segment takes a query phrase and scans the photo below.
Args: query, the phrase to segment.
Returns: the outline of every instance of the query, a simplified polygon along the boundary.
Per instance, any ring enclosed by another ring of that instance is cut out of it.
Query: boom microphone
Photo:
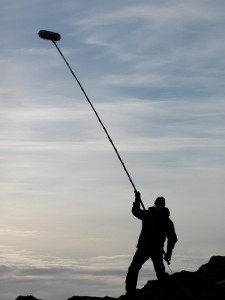
[[[49,31],[45,30],[40,30],[38,33],[39,37],[47,40],[58,41],[59,41],[61,37],[59,33]]]
[[[98,120],[106,134],[110,143],[115,151],[118,158],[121,163],[123,168],[127,175],[130,182],[133,187],[135,192],[137,192],[137,190],[127,169],[116,147],[107,130],[99,116],[91,101],[77,77],[73,71],[70,65],[59,48],[56,42],[60,40],[60,34],[53,32],[44,30],[40,30],[38,34],[41,38],[52,41],[59,53],[65,62],[67,66],[71,72],[74,78],[78,84],[82,91],[86,99],[90,105]],[[141,207],[142,206],[145,211],[145,207],[141,199],[140,198]]]

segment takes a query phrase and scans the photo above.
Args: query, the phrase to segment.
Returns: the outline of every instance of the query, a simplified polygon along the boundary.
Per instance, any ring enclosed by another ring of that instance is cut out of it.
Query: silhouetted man
[[[163,262],[163,258],[164,252],[165,254],[164,259],[168,262],[170,262],[172,254],[173,249],[177,241],[177,237],[175,231],[173,223],[169,217],[170,213],[168,208],[165,205],[165,198],[159,196],[155,201],[153,207],[149,207],[148,210],[142,210],[140,207],[141,197],[139,192],[135,192],[135,201],[133,204],[132,211],[133,215],[142,221],[142,229],[139,238],[137,246],[137,250],[134,256],[128,271],[126,279],[126,294],[129,298],[129,296],[135,294],[136,286],[137,286],[138,274],[143,264],[144,264],[150,257],[153,263],[157,278],[162,284],[165,282],[167,273],[165,271],[165,267]],[[167,237],[167,249],[166,253],[165,253],[163,247]]]

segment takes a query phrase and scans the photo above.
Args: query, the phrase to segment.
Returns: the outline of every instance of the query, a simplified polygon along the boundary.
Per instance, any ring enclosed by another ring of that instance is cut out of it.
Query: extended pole
[[[116,147],[107,130],[97,112],[89,98],[83,87],[75,74],[70,66],[68,62],[59,48],[56,42],[60,40],[61,36],[57,33],[44,30],[40,30],[38,34],[39,34],[40,37],[44,39],[51,40],[55,46],[61,56],[65,62],[70,71],[78,84],[83,93],[85,97],[95,114],[98,120],[106,134],[108,139],[112,146],[118,158],[121,163],[124,170],[134,190],[134,192],[138,192],[133,181],[121,157]],[[146,210],[146,209],[141,199],[141,205],[144,210]]]
[[[106,134],[116,153],[128,177],[130,182],[132,185],[134,189],[134,191],[137,191],[135,186],[131,178],[130,174],[129,174],[125,165],[117,149],[104,125],[97,112],[89,98],[83,87],[75,74],[64,56],[58,46],[54,40],[52,40],[53,43],[57,49],[63,59],[67,65],[72,74],[82,91],[85,96],[86,99],[90,105],[96,116],[98,120]]]

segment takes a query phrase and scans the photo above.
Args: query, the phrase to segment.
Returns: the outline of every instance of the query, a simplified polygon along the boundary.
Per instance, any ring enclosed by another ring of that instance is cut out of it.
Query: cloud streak
[[[58,300],[63,294],[64,298],[75,295],[97,295],[102,296],[111,294],[111,296],[119,296],[121,292],[121,288],[127,271],[127,266],[132,258],[129,255],[103,256],[84,258],[75,260],[67,259],[62,259],[58,257],[37,256],[32,253],[24,251],[18,251],[18,249],[7,248],[8,255],[4,254],[6,249],[1,248],[2,258],[0,267],[1,273],[2,296],[12,296],[7,289],[9,285],[3,286],[7,281],[12,280],[15,286],[20,286],[20,293],[26,293],[34,288],[34,283],[38,286],[42,286],[42,291],[35,290],[37,296],[42,297],[44,296],[51,300],[52,299]],[[180,266],[182,265],[189,270],[196,270],[200,265],[208,260],[208,257],[180,257],[175,257],[175,268],[177,268],[176,264]],[[141,281],[138,285],[145,284],[150,279],[155,277],[151,263],[141,271]],[[60,292],[60,284],[62,276],[64,279],[64,284],[66,288],[64,292]],[[91,291],[87,292],[87,285],[93,287]],[[104,285],[106,289],[97,290]]]

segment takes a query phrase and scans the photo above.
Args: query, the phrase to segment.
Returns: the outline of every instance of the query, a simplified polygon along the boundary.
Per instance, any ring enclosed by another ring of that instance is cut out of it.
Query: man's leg
[[[153,253],[151,256],[151,257],[158,280],[163,284],[165,282],[167,275],[165,271],[165,267],[163,261],[163,254],[160,250],[158,253]]]
[[[164,295],[170,295],[170,291],[171,293],[169,282],[170,282],[169,275],[169,274],[165,272],[165,267],[163,261],[163,253],[162,253],[159,251],[158,253],[154,253],[151,257],[154,267],[158,280],[161,293],[162,297]]]
[[[128,272],[126,278],[126,292],[129,293],[134,293],[136,289],[138,277],[139,272],[143,264],[148,260],[150,256],[149,253],[140,249],[137,249],[130,266],[128,269]]]

